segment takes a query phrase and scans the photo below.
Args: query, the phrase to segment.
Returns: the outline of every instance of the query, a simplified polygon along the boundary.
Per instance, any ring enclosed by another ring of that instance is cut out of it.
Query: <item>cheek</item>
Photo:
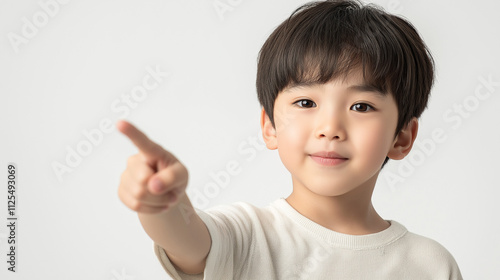
[[[277,137],[278,149],[280,152],[280,155],[282,150],[285,153],[289,153],[293,150],[300,146],[300,137],[299,130],[296,126],[292,124],[287,124],[289,125],[277,127]]]
[[[308,122],[302,118],[298,118],[296,114],[293,113],[293,111],[287,111],[283,109],[276,113],[276,132],[278,143],[278,145],[288,146],[291,145],[297,145],[299,141],[304,135],[307,130],[304,124]]]
[[[382,163],[389,151],[392,140],[392,133],[388,129],[386,124],[377,122],[366,126],[363,129],[357,130],[357,135],[352,135],[353,141],[357,141],[357,147],[362,154],[368,155],[367,159],[371,163]]]
[[[304,149],[306,145],[308,132],[305,126],[296,120],[285,123],[283,122],[276,126],[277,136],[278,152],[281,159],[286,168],[290,170],[293,166],[293,164],[301,160],[301,156],[305,153]]]

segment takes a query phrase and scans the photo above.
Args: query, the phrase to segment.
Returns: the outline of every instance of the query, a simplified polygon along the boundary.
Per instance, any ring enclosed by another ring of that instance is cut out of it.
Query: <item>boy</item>
[[[409,232],[399,222],[381,219],[371,203],[371,197],[379,172],[388,159],[403,159],[410,151],[417,134],[419,117],[426,106],[434,75],[432,58],[425,45],[412,25],[400,18],[354,1],[327,1],[307,4],[297,10],[270,35],[260,51],[257,78],[257,93],[262,106],[261,125],[264,140],[268,149],[277,149],[281,160],[292,176],[293,190],[287,199],[280,198],[263,209],[241,202],[204,211],[193,208],[185,192],[188,180],[188,170],[171,154],[150,140],[131,124],[120,120],[116,126],[139,148],[140,153],[131,157],[121,179],[119,193],[121,200],[138,214],[143,227],[155,243],[155,252],[168,274],[176,279],[462,279],[459,268],[450,253],[437,242]]]

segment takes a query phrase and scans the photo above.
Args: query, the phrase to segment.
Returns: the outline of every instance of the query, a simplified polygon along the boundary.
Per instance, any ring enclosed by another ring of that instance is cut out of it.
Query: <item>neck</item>
[[[300,186],[294,182],[294,188],[292,193],[286,200],[292,207],[304,216],[322,226],[337,232],[354,235],[361,235],[379,232],[389,227],[389,223],[381,218],[375,210],[371,202],[371,198],[375,184],[377,176],[374,177],[363,185],[347,193],[337,196],[323,196],[312,192],[306,187]]]

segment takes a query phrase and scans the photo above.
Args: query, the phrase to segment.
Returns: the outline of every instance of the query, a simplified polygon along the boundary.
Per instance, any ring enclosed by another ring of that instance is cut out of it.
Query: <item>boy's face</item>
[[[408,153],[416,135],[416,119],[411,129],[414,135],[401,135],[394,136],[399,113],[392,94],[382,94],[365,85],[359,70],[348,76],[346,80],[336,79],[325,84],[318,84],[288,88],[279,93],[274,106],[275,129],[264,112],[262,121],[263,135],[269,149],[278,149],[281,160],[292,175],[294,187],[302,186],[319,195],[326,196],[334,196],[341,195],[363,185],[373,186],[386,156],[399,159]]]

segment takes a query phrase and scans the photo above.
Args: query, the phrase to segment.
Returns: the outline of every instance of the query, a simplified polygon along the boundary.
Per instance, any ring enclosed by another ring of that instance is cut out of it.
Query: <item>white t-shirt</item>
[[[409,279],[462,279],[461,273],[452,255],[441,245],[434,240],[409,232],[402,224],[388,219],[391,225],[381,232],[365,235],[347,235],[330,230],[316,223],[297,212],[283,197],[263,208],[241,202],[215,207],[205,211],[195,209],[208,228],[212,241],[204,272],[197,275],[184,274],[173,266],[162,248],[154,244],[155,252],[167,273],[174,279],[236,279],[240,280],[251,279],[265,280],[280,279],[292,280],[299,279],[368,279],[372,280]]]

